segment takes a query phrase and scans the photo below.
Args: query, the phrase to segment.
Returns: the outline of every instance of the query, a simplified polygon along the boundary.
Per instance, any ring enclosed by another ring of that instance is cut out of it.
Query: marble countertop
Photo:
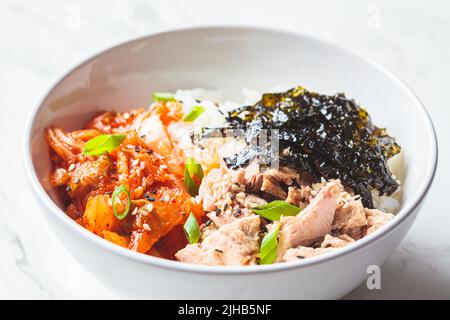
[[[353,48],[378,60],[405,80],[424,102],[434,120],[440,145],[440,163],[434,185],[416,222],[401,245],[382,267],[382,290],[369,290],[363,284],[346,297],[354,299],[405,298],[450,298],[450,214],[445,203],[448,191],[447,182],[450,177],[450,113],[446,95],[450,70],[450,19],[448,15],[450,5],[449,1],[379,1],[375,0],[321,1],[199,1],[123,1],[89,0],[51,1],[0,0],[0,104],[3,114],[0,118],[1,147],[4,153],[0,160],[0,298],[48,299],[122,298],[103,286],[76,261],[57,239],[44,220],[28,188],[22,164],[22,146],[24,121],[34,101],[56,76],[81,59],[111,44],[152,31],[156,28],[200,24],[242,23],[287,28],[327,39]]]

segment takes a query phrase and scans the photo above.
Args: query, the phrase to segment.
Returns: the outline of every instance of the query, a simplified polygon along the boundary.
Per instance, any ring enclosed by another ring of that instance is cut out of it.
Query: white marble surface
[[[382,290],[370,292],[363,284],[347,298],[450,298],[450,213],[447,206],[450,153],[450,114],[447,97],[450,69],[450,3],[446,1],[313,1],[197,1],[91,1],[85,0],[49,1],[0,0],[0,130],[2,156],[0,158],[0,298],[24,298],[28,299],[51,298],[120,298],[119,294],[109,291],[72,258],[45,223],[32,198],[23,172],[21,155],[24,121],[34,101],[54,77],[79,60],[104,47],[129,38],[146,33],[156,28],[200,24],[243,23],[284,27],[329,39],[367,54],[381,62],[403,78],[416,92],[428,108],[435,123],[440,143],[440,164],[434,185],[420,215],[403,243],[382,268]]]

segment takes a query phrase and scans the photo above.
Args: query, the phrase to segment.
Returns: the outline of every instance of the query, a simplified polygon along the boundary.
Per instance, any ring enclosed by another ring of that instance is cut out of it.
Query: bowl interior
[[[125,110],[149,105],[152,91],[170,91],[200,87],[221,90],[227,100],[242,101],[242,88],[251,88],[263,92],[278,85],[289,86],[301,85],[313,91],[329,94],[343,92],[367,108],[376,124],[387,128],[390,134],[396,137],[404,152],[404,174],[400,177],[403,182],[403,204],[407,203],[419,195],[425,183],[424,176],[431,180],[430,168],[434,167],[434,140],[433,131],[428,118],[420,103],[408,89],[392,75],[365,58],[330,44],[301,35],[255,28],[217,28],[191,29],[167,32],[138,39],[113,48],[94,57],[71,71],[51,88],[40,104],[35,115],[30,129],[32,162],[36,173],[44,189],[55,202],[60,203],[49,183],[50,162],[43,132],[46,127],[59,126],[68,130],[82,128],[89,118],[101,110]]]

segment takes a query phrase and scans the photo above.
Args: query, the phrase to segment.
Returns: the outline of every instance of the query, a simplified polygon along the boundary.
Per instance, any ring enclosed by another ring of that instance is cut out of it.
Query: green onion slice
[[[93,155],[97,156],[101,155],[106,152],[110,152],[117,148],[125,139],[128,136],[121,134],[103,134],[91,139],[84,144],[83,154],[88,155]]]
[[[196,219],[192,213],[191,212],[183,227],[186,236],[188,241],[190,244],[194,244],[198,242],[201,236],[200,228]]]
[[[198,118],[201,114],[205,112],[206,109],[202,106],[195,106],[184,116],[183,121],[186,122],[192,122]]]
[[[151,94],[154,101],[168,102],[169,101],[175,101],[175,99],[173,93],[167,92],[155,92]]]
[[[113,193],[112,198],[112,205],[114,213],[114,214],[119,220],[123,220],[127,215],[130,209],[131,203],[131,199],[130,194],[128,190],[125,186],[121,185],[117,187],[116,187]],[[123,191],[126,194],[127,198],[127,202],[125,210],[123,213],[119,214],[116,209],[115,203],[116,197],[120,195]]]
[[[273,227],[271,231],[266,234],[261,243],[260,252],[260,264],[271,264],[275,261],[277,252],[278,242],[277,238],[280,226],[279,222],[277,225]]]
[[[184,183],[187,189],[188,193],[192,196],[194,196],[198,195],[199,186],[203,178],[203,171],[201,165],[195,162],[194,158],[190,157],[188,159],[187,157],[185,164],[184,179]]]
[[[276,221],[280,220],[281,216],[294,216],[298,214],[301,210],[301,209],[284,201],[280,200],[276,200],[267,204],[257,207],[250,209],[255,213],[267,219],[272,221]]]

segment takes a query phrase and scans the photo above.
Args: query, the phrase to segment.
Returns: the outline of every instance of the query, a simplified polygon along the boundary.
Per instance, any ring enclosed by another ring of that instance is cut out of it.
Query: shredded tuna
[[[367,221],[362,202],[360,199],[356,200],[351,199],[349,202],[344,202],[341,207],[336,210],[332,227],[333,230],[340,230],[342,233],[346,233],[351,230],[355,228],[360,228],[366,225]]]
[[[269,176],[263,178],[263,181],[261,187],[261,191],[270,195],[278,199],[283,199],[287,197],[287,194],[274,178],[273,178]]]
[[[199,244],[188,245],[183,249],[177,252],[175,256],[179,261],[197,264],[216,265],[249,265],[256,264],[256,260],[259,250],[259,242],[260,218],[256,214],[251,216],[237,220],[232,223],[224,225],[217,230],[212,232]]]
[[[245,177],[245,169],[236,170],[229,170],[224,166],[219,167],[221,168],[212,169],[208,175],[203,179],[199,189],[199,200],[203,202],[203,207],[205,211],[212,211],[223,206],[227,196],[231,192],[236,193],[244,191],[247,181]]]
[[[327,234],[321,244],[321,248],[340,248],[345,246],[353,242],[355,241],[351,238],[351,237],[346,234],[343,234],[336,237],[330,236],[332,235]]]
[[[345,234],[335,237],[327,234],[324,239],[320,247],[318,248],[309,247],[301,246],[297,248],[292,248],[287,250],[284,255],[281,261],[296,261],[296,260],[308,258],[324,254],[345,246],[355,241],[352,238]]]
[[[316,248],[308,247],[300,246],[302,247],[288,249],[283,256],[281,260],[282,261],[286,262],[293,261],[297,261],[300,259],[310,258],[330,252],[334,250],[336,250],[336,248]]]
[[[300,246],[306,246],[330,233],[336,207],[337,200],[342,187],[339,180],[335,180],[328,183],[320,190],[318,194],[305,209],[297,216],[282,217],[281,222],[277,259],[280,262],[286,250]]]
[[[394,215],[390,213],[386,213],[377,209],[371,209],[365,208],[364,211],[365,211],[368,223],[368,227],[365,233],[365,235],[371,234],[372,233],[377,230],[390,221],[394,218]]]
[[[287,196],[286,201],[287,202],[300,208],[303,209],[307,206],[310,200],[311,196],[309,187],[304,187],[300,188],[294,187],[289,187]]]
[[[277,169],[270,169],[262,173],[253,176],[250,181],[248,188],[249,192],[262,192],[270,195],[278,199],[284,199],[287,197],[287,193],[283,187],[290,186],[294,184],[300,185],[300,175],[295,171],[289,168],[283,167]]]
[[[206,214],[214,223],[217,227],[230,223],[238,219],[246,217],[252,214],[250,209],[268,203],[256,195],[249,194],[244,191],[248,182],[246,175],[246,170],[242,169],[236,171],[222,168],[213,169],[203,180],[199,190],[199,199],[203,201],[203,207],[205,211],[210,211]]]

